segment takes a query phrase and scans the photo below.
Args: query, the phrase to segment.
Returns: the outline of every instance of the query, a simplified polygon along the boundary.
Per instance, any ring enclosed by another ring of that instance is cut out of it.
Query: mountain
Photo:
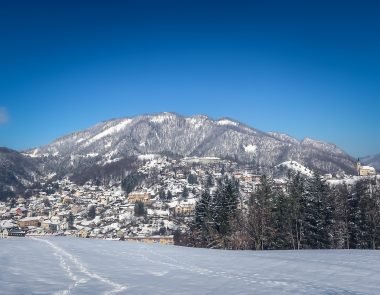
[[[378,155],[375,155],[364,157],[360,159],[363,164],[368,165],[373,167],[378,171],[380,171],[380,154],[376,154]]]
[[[22,191],[25,187],[29,186],[41,175],[36,165],[35,161],[26,156],[25,156],[18,152],[4,147],[0,147],[0,200],[5,198],[5,197],[14,195],[14,194]]]
[[[131,118],[115,119],[103,122],[82,131],[76,132],[57,139],[49,145],[26,151],[24,155],[35,159],[45,173],[55,173],[59,176],[70,175],[81,175],[85,172],[92,171],[99,171],[103,174],[122,173],[125,166],[133,167],[135,160],[139,155],[156,154],[166,155],[172,157],[218,157],[224,159],[228,159],[241,163],[248,163],[264,170],[269,169],[285,161],[293,160],[307,167],[323,173],[354,173],[354,159],[335,145],[306,138],[301,141],[281,133],[266,133],[250,127],[235,120],[227,118],[215,120],[203,115],[186,117],[173,113],[161,113],[149,115],[142,115]]]

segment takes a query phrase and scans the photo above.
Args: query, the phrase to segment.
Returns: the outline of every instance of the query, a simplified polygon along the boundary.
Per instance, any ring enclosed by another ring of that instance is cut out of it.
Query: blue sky
[[[0,15],[0,145],[20,150],[48,143],[58,137],[108,119],[162,111],[171,111],[186,115],[206,114],[214,118],[230,117],[262,130],[284,132],[297,138],[309,137],[335,143],[354,156],[380,153],[380,138],[378,130],[380,118],[380,5],[373,1],[140,1],[9,1],[1,4]]]

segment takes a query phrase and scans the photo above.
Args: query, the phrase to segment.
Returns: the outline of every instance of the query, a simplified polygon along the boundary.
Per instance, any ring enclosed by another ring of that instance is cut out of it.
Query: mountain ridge
[[[375,154],[377,155],[372,155],[360,158],[360,160],[364,163],[362,164],[368,165],[373,167],[378,171],[380,171],[380,154]]]
[[[215,157],[232,160],[237,162],[259,166],[265,171],[287,160],[295,160],[306,166],[323,173],[354,173],[354,158],[349,155],[335,145],[306,137],[300,141],[286,134],[275,132],[265,132],[249,126],[236,120],[226,117],[215,119],[205,115],[184,116],[173,112],[147,114],[113,119],[100,122],[88,128],[68,134],[58,138],[48,145],[24,151],[23,154],[29,157],[38,158],[44,167],[53,172],[53,167],[59,167],[60,175],[68,175],[73,173],[81,166],[103,166],[128,158],[146,154],[170,154],[182,157]]]
[[[33,184],[41,175],[39,170],[35,162],[31,159],[14,150],[4,147],[0,147],[0,200],[1,200],[9,196],[12,196],[19,192],[23,190],[27,187]]]

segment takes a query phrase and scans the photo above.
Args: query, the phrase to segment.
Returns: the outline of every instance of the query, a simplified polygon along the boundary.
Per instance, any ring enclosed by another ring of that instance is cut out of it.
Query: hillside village
[[[243,204],[260,183],[261,174],[258,168],[254,169],[248,165],[240,166],[234,162],[217,158],[186,158],[175,160],[156,155],[146,155],[140,157],[141,164],[138,170],[128,175],[122,183],[118,182],[102,185],[97,181],[89,182],[80,186],[66,178],[61,180],[48,180],[41,182],[38,188],[34,188],[28,191],[28,196],[21,195],[16,198],[0,203],[0,233],[2,238],[11,235],[60,235],[90,238],[132,240],[173,244],[176,232],[186,230],[194,213],[196,203],[202,191],[207,188],[212,192],[216,189],[218,182],[227,175],[238,180]],[[292,170],[311,177],[312,172],[307,168],[294,161],[287,161],[275,167],[275,171],[273,180],[276,188],[286,190],[287,184],[287,171]],[[355,181],[363,172],[363,167],[358,164],[358,176],[335,176],[328,174],[322,176],[333,184],[345,181]],[[375,174],[370,168],[364,167],[366,176]]]

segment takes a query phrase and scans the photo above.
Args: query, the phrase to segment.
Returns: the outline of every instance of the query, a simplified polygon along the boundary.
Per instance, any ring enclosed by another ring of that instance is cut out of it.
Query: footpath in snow
[[[0,274],[1,294],[343,294],[380,294],[380,251],[350,250],[270,251],[230,251],[177,247],[128,242],[80,239],[76,238],[52,237],[50,238],[17,238],[0,240],[0,260],[1,270]]]

